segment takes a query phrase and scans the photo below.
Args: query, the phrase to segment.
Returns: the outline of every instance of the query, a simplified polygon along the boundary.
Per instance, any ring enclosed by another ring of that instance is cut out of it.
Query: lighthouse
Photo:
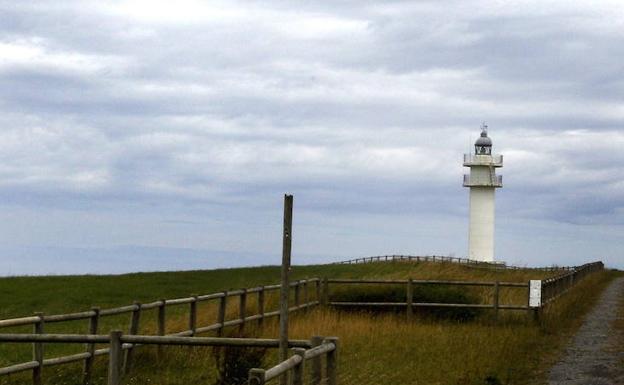
[[[474,146],[474,153],[464,154],[463,167],[470,167],[470,174],[464,174],[463,186],[470,188],[469,209],[469,258],[481,261],[494,262],[495,188],[502,188],[502,175],[496,175],[496,168],[503,167],[503,156],[492,154],[492,140],[488,137],[487,126],[484,122],[481,127],[481,133]]]

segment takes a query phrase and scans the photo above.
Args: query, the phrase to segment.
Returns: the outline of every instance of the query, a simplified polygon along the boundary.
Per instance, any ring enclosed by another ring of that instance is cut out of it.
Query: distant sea
[[[0,276],[49,275],[92,274],[117,274],[133,272],[189,270],[268,265],[279,265],[281,261],[281,251],[271,254],[182,248],[152,247],[127,245],[103,248],[39,247],[22,247],[0,248]],[[321,263],[338,260],[325,257],[313,257],[299,258],[293,254],[293,263],[300,264]]]

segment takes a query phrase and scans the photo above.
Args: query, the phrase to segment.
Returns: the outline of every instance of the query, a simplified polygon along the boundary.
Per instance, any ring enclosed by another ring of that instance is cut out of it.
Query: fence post
[[[122,354],[122,344],[121,342],[122,332],[118,330],[110,332],[109,366],[108,371],[108,385],[121,385]]]
[[[304,287],[303,285],[304,291],[304,299],[306,313],[309,309],[309,279],[306,279],[304,282]]]
[[[265,370],[263,369],[254,368],[249,371],[248,385],[264,385],[265,383]]]
[[[301,303],[300,304],[301,296],[300,290],[301,286],[301,280],[297,280],[295,283],[295,308],[298,309]]]
[[[498,320],[499,313],[500,295],[500,285],[499,281],[495,281],[494,290],[494,311],[495,319]]]
[[[197,299],[198,295],[197,294],[193,294],[190,296],[194,299],[190,303],[189,324],[189,329],[191,332],[191,336],[195,336],[197,325]]]
[[[135,309],[132,313],[130,326],[129,329],[129,334],[134,335],[138,334],[139,326],[141,311],[141,306],[140,302],[134,301]],[[125,359],[123,368],[124,373],[129,373],[131,369],[133,356],[134,352],[134,345],[131,344],[126,351],[125,355]]]
[[[166,332],[166,299],[161,299],[157,309],[157,332],[159,336],[164,336]],[[163,346],[158,344],[157,349],[157,355],[159,362],[163,357]]]
[[[293,198],[293,195],[284,195],[283,235],[281,277],[280,295],[279,338],[279,361],[285,361],[288,357],[288,328],[289,306],[290,280],[291,261],[292,239]],[[287,373],[280,377],[280,385],[286,385],[288,382],[288,378]]]
[[[293,369],[293,380],[292,385],[303,385],[304,383],[303,379],[304,375],[305,365],[305,357],[304,359],[305,352],[305,348],[292,348],[294,355],[300,356],[301,360]]]
[[[244,330],[245,321],[246,315],[246,305],[247,289],[243,287],[242,291],[243,291],[240,295],[240,302],[239,311],[241,322],[239,329],[239,330],[241,334],[241,337]]]
[[[329,305],[329,284],[328,279],[329,278],[325,277],[323,279],[323,288],[322,299],[321,301],[323,306],[326,307]]]
[[[258,326],[262,327],[263,323],[264,323],[265,305],[265,287],[261,286],[260,290],[258,292],[258,314],[261,316],[258,320]]]
[[[33,385],[41,385],[42,381],[43,357],[44,357],[43,348],[43,343],[39,342],[37,343],[33,343],[33,361],[38,362],[38,366],[33,369],[32,373],[32,377]],[[33,314],[40,319],[37,322],[33,324],[33,334],[44,334],[44,324],[43,313],[37,312]]]
[[[413,311],[413,282],[412,278],[409,278],[407,284],[406,291],[407,289],[406,296],[407,308],[406,312],[408,321],[412,319]]]
[[[320,304],[322,303],[321,294],[321,284],[320,279],[317,278],[316,282],[315,280],[315,285],[316,301]]]
[[[336,337],[329,337],[324,340],[331,343],[335,344],[335,349],[327,353],[326,360],[326,371],[327,385],[337,385],[337,365],[339,345],[339,339]]]
[[[312,359],[311,366],[311,385],[320,385],[322,380],[322,363],[321,356],[317,356]],[[323,337],[319,336],[313,336],[311,339],[311,343],[312,347],[320,346],[323,342]]]
[[[217,317],[217,322],[221,325],[218,330],[217,333],[220,338],[223,334],[226,311],[227,298],[228,294],[225,290],[222,297],[220,297],[218,312]]]
[[[93,363],[95,359],[94,354],[95,348],[95,344],[91,343],[86,345],[86,351],[91,355],[86,358],[84,364],[83,381],[83,385],[89,385],[91,382],[91,377],[92,373]],[[89,334],[96,336],[98,328],[100,307],[94,307],[90,310],[95,313],[89,319]]]

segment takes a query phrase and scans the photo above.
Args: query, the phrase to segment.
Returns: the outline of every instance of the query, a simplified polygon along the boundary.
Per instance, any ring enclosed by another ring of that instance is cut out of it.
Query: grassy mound
[[[544,355],[554,353],[558,343],[609,279],[606,273],[584,281],[544,314],[544,325],[525,323],[526,312],[503,313],[498,325],[493,325],[478,318],[472,322],[446,321],[437,318],[455,318],[451,315],[431,315],[419,322],[407,323],[403,314],[386,313],[376,316],[314,309],[306,313],[293,313],[291,320],[291,338],[308,338],[313,335],[340,336],[342,345],[339,357],[339,376],[342,384],[369,384],[382,382],[402,384],[483,384],[487,377],[502,379],[503,383],[527,383],[537,377],[535,373]],[[110,307],[130,304],[134,299],[144,303],[163,298],[185,297],[192,293],[205,294],[235,288],[249,287],[278,282],[280,269],[276,266],[205,271],[144,273],[110,276],[21,277],[0,278],[0,318],[25,316],[37,311],[53,314],[88,310],[91,306]],[[293,280],[308,277],[402,279],[408,278],[423,279],[525,282],[530,279],[544,278],[552,273],[529,270],[497,271],[473,268],[450,263],[416,263],[395,262],[349,265],[294,266]],[[156,350],[151,347],[142,347],[136,350],[133,371],[125,377],[125,384],[181,385],[191,383],[215,384],[221,370],[224,377],[238,377],[239,367],[225,367],[215,360],[210,348],[166,347],[163,359],[157,360]],[[414,302],[491,303],[491,288],[451,289],[447,287],[414,285]],[[348,300],[405,301],[404,285],[378,294],[379,285],[371,292],[341,294],[342,288],[338,285],[330,287],[334,301],[344,294]],[[44,384],[80,384],[82,365],[77,363],[44,369]],[[32,347],[27,344],[0,344],[0,366],[30,361]],[[167,310],[167,333],[184,330],[188,324],[188,306],[175,306]],[[75,321],[67,323],[47,324],[45,331],[52,333],[85,333],[88,322]],[[276,364],[277,352],[270,348],[265,355],[253,351],[241,367],[256,366],[262,361],[265,368]],[[45,348],[45,358],[83,352],[83,345],[48,344]],[[113,329],[128,329],[129,314],[102,319],[99,334],[106,334]],[[217,303],[205,303],[198,306],[198,327],[216,322]],[[526,303],[526,288],[501,290],[501,304]],[[106,384],[107,363],[105,355],[97,358],[93,381],[97,385]],[[148,312],[141,315],[140,334],[150,334],[155,332],[155,311]],[[0,384],[24,384],[30,382],[30,373],[26,372],[9,377],[0,377]],[[266,323],[259,335],[272,338],[277,337],[277,319]],[[254,314],[257,306],[255,295],[247,298],[247,315]],[[236,318],[238,303],[232,300],[228,305],[228,319]],[[4,328],[0,332],[29,332],[30,328]],[[276,297],[267,298],[267,311],[275,309]],[[416,315],[438,309],[417,308]],[[506,314],[517,314],[516,320]],[[529,362],[526,358],[529,353],[533,359]]]

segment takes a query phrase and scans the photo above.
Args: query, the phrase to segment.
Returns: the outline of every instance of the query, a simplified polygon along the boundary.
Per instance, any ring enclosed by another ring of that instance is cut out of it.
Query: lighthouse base
[[[470,212],[469,235],[469,258],[476,260],[490,262],[494,262],[494,226],[495,204],[495,189],[492,187],[470,187]]]

